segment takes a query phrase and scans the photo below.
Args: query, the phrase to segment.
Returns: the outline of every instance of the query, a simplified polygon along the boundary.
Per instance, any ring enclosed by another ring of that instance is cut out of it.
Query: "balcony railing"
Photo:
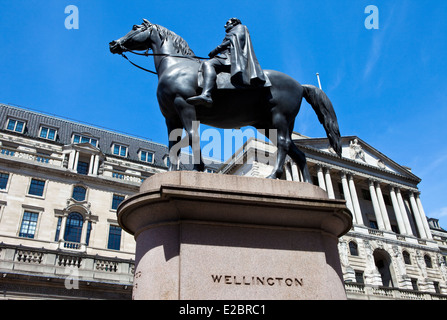
[[[2,146],[0,150],[0,154],[3,155],[11,157],[33,161],[45,164],[48,164],[60,167],[64,166],[63,165],[63,159],[57,157],[53,157],[48,155],[44,155],[33,152],[17,149]]]
[[[345,288],[347,295],[348,299],[377,299],[400,300],[447,300],[447,295],[440,294],[429,292],[424,292],[420,291],[410,290],[388,287],[383,287],[371,286],[363,284],[349,282],[345,282]]]

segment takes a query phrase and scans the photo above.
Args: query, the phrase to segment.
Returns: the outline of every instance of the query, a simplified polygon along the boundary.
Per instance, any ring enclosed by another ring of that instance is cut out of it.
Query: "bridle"
[[[119,54],[124,58],[130,63],[134,66],[142,70],[152,74],[158,75],[159,74],[155,71],[149,70],[136,64],[129,59],[124,53],[125,52],[129,52],[133,54],[147,57],[152,56],[163,56],[159,63],[159,66],[164,59],[164,58],[168,57],[172,57],[189,59],[193,59],[206,60],[211,58],[208,58],[200,57],[193,55],[194,56],[188,55],[163,54],[149,53],[150,48],[149,48],[143,53],[136,52],[132,50],[128,49],[120,42],[118,44],[123,51],[123,52]],[[147,27],[143,30],[139,32],[142,32],[147,31],[149,27]],[[152,30],[151,28],[151,32],[152,34]],[[149,37],[151,36],[150,34]]]

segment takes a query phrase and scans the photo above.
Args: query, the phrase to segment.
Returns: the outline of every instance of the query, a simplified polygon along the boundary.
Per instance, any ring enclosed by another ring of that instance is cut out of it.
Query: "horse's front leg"
[[[188,144],[185,145],[182,140],[183,127],[180,119],[170,119],[166,118],[166,123],[168,132],[169,144],[169,162],[168,171],[177,171],[179,166],[179,156],[182,148],[188,146]]]
[[[182,125],[186,132],[189,145],[191,147],[193,154],[193,171],[204,171],[205,167],[204,163],[202,159],[200,141],[200,133],[199,128],[200,124],[196,117],[196,111],[194,106],[188,103],[181,97],[177,97],[175,100],[175,104],[177,108]]]

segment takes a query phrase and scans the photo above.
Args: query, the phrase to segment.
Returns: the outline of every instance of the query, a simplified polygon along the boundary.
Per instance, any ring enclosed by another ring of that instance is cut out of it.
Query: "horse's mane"
[[[180,54],[189,56],[193,56],[195,55],[193,51],[189,46],[187,42],[184,39],[168,29],[160,25],[154,24],[153,23],[153,27],[156,27],[157,30],[161,41],[162,41],[162,47],[164,43],[164,42],[168,37],[172,40],[175,50]]]

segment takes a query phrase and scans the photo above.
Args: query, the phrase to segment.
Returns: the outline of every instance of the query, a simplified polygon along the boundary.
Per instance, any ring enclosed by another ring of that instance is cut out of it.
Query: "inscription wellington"
[[[213,282],[218,284],[233,285],[259,286],[288,286],[286,287],[298,286],[303,287],[303,278],[295,278],[273,277],[245,276],[227,275],[211,275]]]

